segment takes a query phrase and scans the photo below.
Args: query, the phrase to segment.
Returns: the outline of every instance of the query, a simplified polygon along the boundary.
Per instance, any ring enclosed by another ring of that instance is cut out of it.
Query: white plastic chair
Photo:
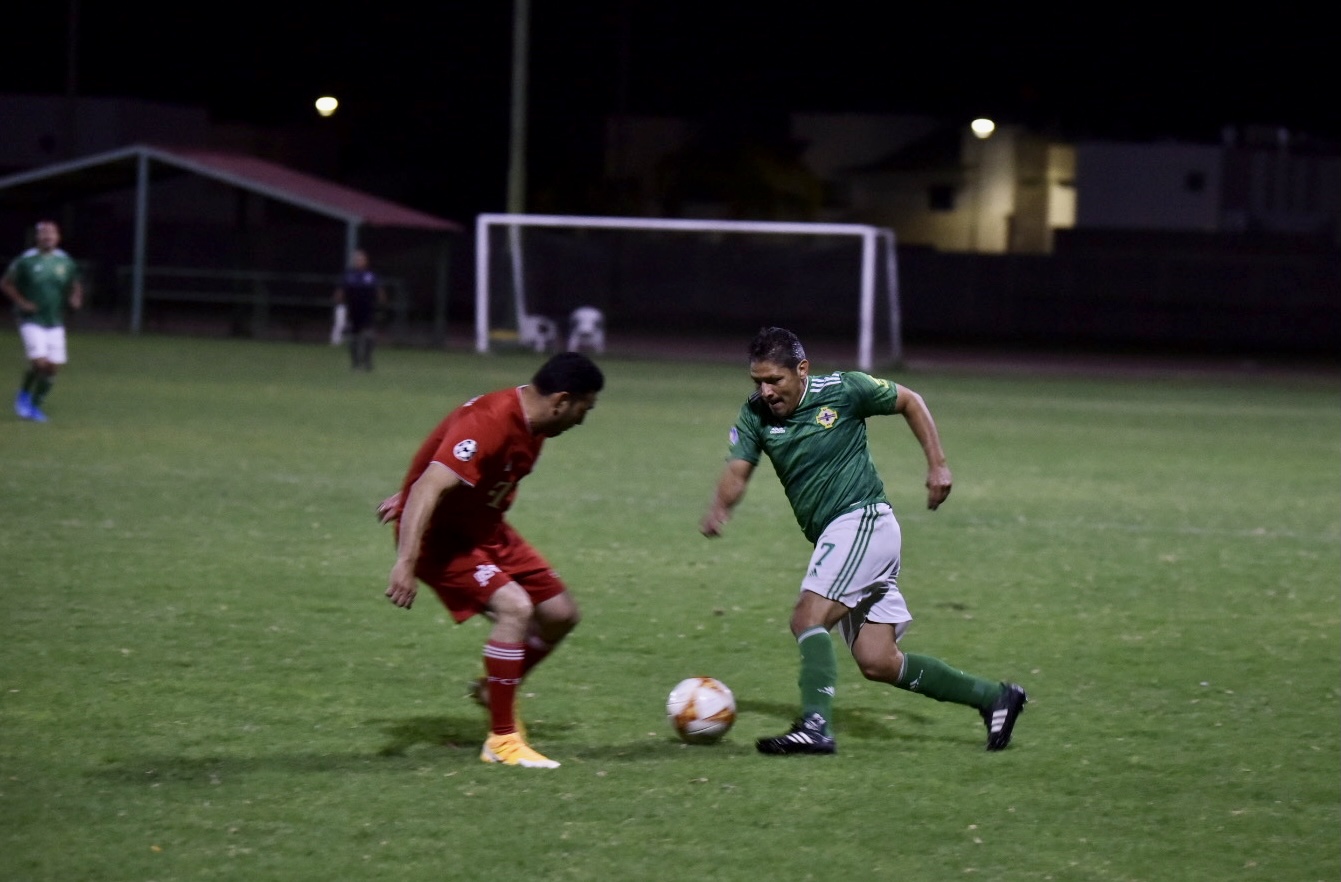
[[[343,341],[344,335],[348,327],[347,312],[347,308],[345,304],[334,305],[332,327],[330,338],[330,342],[332,346],[340,345]]]
[[[531,314],[522,316],[519,321],[519,340],[522,345],[530,348],[539,353],[546,352],[556,344],[558,337],[558,330],[555,322],[547,317],[540,315]]]
[[[584,346],[588,346],[598,353],[605,353],[605,325],[603,313],[598,309],[587,305],[576,309],[570,315],[567,347],[568,351],[579,351]]]

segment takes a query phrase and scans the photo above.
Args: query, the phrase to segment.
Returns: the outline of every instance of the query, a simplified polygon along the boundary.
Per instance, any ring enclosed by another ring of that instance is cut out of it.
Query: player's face
[[[35,243],[40,251],[50,251],[58,245],[60,236],[58,227],[53,223],[44,222],[36,224],[35,233]]]
[[[548,426],[544,429],[543,434],[548,437],[556,437],[574,426],[581,424],[590,410],[595,407],[597,396],[595,392],[582,396],[575,396],[566,394],[554,396],[553,405],[553,414]]]
[[[767,404],[774,415],[781,418],[789,417],[796,409],[805,390],[808,373],[808,360],[803,360],[793,369],[771,361],[756,361],[751,363],[750,370],[751,377],[763,401]]]

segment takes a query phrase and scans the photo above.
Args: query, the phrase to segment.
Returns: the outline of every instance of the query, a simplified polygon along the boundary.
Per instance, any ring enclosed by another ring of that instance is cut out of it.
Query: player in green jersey
[[[47,419],[41,407],[52,386],[59,367],[67,362],[66,341],[63,314],[66,304],[76,310],[82,305],[83,291],[77,265],[67,253],[59,248],[60,230],[55,221],[43,220],[34,225],[35,246],[26,250],[11,262],[0,280],[0,288],[12,302],[29,365],[15,399],[15,411],[21,418],[42,422]]]
[[[921,396],[904,386],[854,370],[811,377],[803,346],[791,331],[774,327],[762,329],[749,346],[749,368],[756,390],[741,408],[731,432],[728,459],[699,528],[705,537],[718,537],[762,457],[770,459],[802,531],[814,546],[790,623],[800,651],[801,715],[787,733],[755,742],[764,754],[833,754],[837,743],[830,728],[838,665],[829,630],[838,627],[864,677],[979,710],[986,727],[988,751],[1005,749],[1028,697],[1020,686],[966,674],[936,658],[902,651],[898,643],[912,619],[897,583],[901,556],[901,531],[869,453],[866,418],[897,413],[905,419],[927,458],[928,508],[935,510],[949,496],[952,480],[934,420]]]

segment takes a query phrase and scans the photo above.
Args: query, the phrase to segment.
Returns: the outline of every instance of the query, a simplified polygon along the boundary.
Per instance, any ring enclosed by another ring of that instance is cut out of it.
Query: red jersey
[[[423,442],[414,457],[401,487],[402,503],[409,498],[410,489],[432,462],[439,462],[457,475],[465,486],[456,487],[436,509],[425,532],[421,549],[424,556],[437,557],[481,544],[493,536],[515,496],[518,482],[532,471],[546,438],[533,433],[522,408],[520,388],[510,388],[477,396],[450,412]]]

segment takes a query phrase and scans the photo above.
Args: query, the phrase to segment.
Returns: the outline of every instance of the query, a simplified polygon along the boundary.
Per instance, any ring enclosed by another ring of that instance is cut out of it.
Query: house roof
[[[371,226],[407,228],[444,232],[463,232],[459,224],[269,161],[245,154],[136,145],[39,168],[0,178],[0,203],[47,201],[59,196],[124,188],[134,185],[139,161],[206,177],[348,223]]]
[[[945,124],[936,127],[924,135],[869,163],[846,170],[855,173],[891,173],[915,171],[941,173],[961,171],[963,166],[962,158],[962,128],[956,124]]]

